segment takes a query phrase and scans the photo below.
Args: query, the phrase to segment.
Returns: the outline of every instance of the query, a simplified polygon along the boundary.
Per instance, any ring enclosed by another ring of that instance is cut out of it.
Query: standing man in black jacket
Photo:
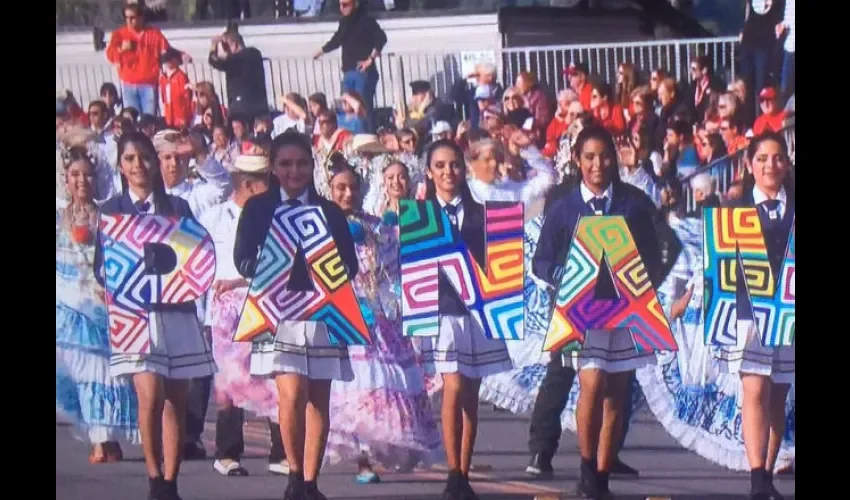
[[[340,0],[340,11],[342,15],[337,30],[328,42],[315,54],[314,59],[318,59],[325,54],[342,47],[342,69],[343,73],[342,92],[354,91],[360,94],[370,111],[374,105],[374,97],[379,77],[375,63],[387,42],[386,34],[374,18],[366,12],[365,5],[361,5],[358,0]]]
[[[251,47],[246,47],[243,39],[235,26],[229,26],[225,33],[212,39],[209,57],[209,64],[214,68],[225,73],[226,77],[227,95],[228,106],[231,114],[243,114],[252,118],[267,113],[269,109],[266,90],[263,56],[257,48]]]

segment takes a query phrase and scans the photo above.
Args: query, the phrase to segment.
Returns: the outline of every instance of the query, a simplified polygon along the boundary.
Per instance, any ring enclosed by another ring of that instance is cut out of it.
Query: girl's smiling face
[[[458,193],[458,187],[462,181],[462,176],[465,174],[464,169],[463,159],[458,157],[455,151],[449,147],[443,146],[433,151],[431,155],[430,162],[427,173],[428,177],[434,181],[436,189],[437,195],[445,201],[450,201],[456,197]]]

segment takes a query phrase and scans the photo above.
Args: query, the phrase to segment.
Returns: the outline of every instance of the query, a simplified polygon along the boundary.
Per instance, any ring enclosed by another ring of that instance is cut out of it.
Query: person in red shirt
[[[546,140],[543,155],[549,158],[553,158],[558,151],[560,140],[562,136],[583,110],[578,102],[578,95],[571,89],[565,89],[559,92],[556,112],[553,119],[549,124],[546,130]],[[570,105],[575,102],[579,109]]]
[[[625,120],[622,107],[618,104],[614,103],[610,86],[606,82],[597,81],[592,84],[591,105],[590,109],[592,110],[594,118],[615,138],[623,135],[626,127]]]
[[[568,77],[570,87],[579,95],[579,101],[585,110],[591,109],[591,98],[592,88],[588,81],[588,68],[584,63],[578,62],[571,62],[569,66],[564,70],[564,74]]]
[[[785,110],[779,107],[777,101],[778,97],[776,89],[772,87],[766,87],[760,92],[759,96],[760,108],[763,114],[756,119],[753,128],[753,133],[758,136],[767,131],[779,132],[783,129],[787,114]]]
[[[193,117],[192,86],[186,73],[179,67],[183,55],[178,51],[170,48],[162,55],[163,71],[160,76],[159,89],[165,120],[169,127],[176,129],[182,129],[191,126]]]
[[[138,4],[127,4],[124,9],[126,25],[114,31],[111,35],[109,44],[106,50],[107,59],[117,67],[125,107],[133,107],[143,114],[157,115],[157,89],[160,73],[160,57],[169,47],[169,43],[159,29],[145,25],[142,9]],[[181,53],[184,62],[188,64],[192,60],[187,54]]]

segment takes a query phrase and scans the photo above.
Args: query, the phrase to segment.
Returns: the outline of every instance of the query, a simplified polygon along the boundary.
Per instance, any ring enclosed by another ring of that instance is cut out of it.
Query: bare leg
[[[150,478],[155,478],[161,476],[162,423],[164,392],[163,388],[162,377],[153,373],[138,373],[133,376],[133,383],[137,395],[139,407],[138,412],[139,430],[147,472]]]
[[[332,380],[309,380],[306,410],[305,437],[306,448],[304,450],[304,481],[315,481],[321,468],[329,429],[329,400]]]
[[[444,445],[446,452],[448,470],[460,470],[461,464],[461,444],[463,428],[461,413],[462,405],[462,376],[458,373],[447,373],[442,375],[443,379],[443,395],[441,411],[441,418]]]
[[[786,421],[785,404],[788,392],[790,388],[790,384],[777,384],[773,383],[770,394],[770,429],[765,467],[767,471],[772,473],[775,467],[784,434]]]
[[[603,416],[597,451],[598,471],[609,472],[618,454],[622,428],[625,397],[632,372],[624,372],[620,373],[606,373],[605,395],[603,405]]]
[[[464,475],[468,475],[471,467],[471,461],[477,435],[478,425],[479,392],[481,379],[476,379],[470,378],[460,375],[461,381],[462,429],[460,464],[460,470]]]
[[[186,419],[188,400],[189,380],[182,380],[164,379],[164,386],[165,400],[162,418],[162,436],[164,463],[164,480],[173,481],[178,476],[182,457],[183,444],[186,428]]]
[[[582,459],[590,461],[596,459],[603,416],[603,405],[605,393],[605,373],[597,369],[583,369],[578,372],[580,387],[579,398],[577,404],[576,412],[577,434],[580,454]]]
[[[765,464],[769,438],[769,411],[771,384],[769,377],[750,374],[742,374],[743,390],[742,418],[743,422],[743,435],[746,453],[751,469],[764,468]]]
[[[279,395],[279,427],[287,458],[288,458],[291,472],[295,473],[302,472],[304,468],[305,421],[305,410],[307,403],[307,378],[301,375],[288,373],[276,376],[276,383]]]

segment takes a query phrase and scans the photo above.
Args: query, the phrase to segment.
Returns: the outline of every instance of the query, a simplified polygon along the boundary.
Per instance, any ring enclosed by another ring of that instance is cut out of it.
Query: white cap
[[[444,121],[439,121],[434,124],[431,130],[431,135],[436,135],[449,132],[449,133],[453,131],[452,127],[448,122]]]

